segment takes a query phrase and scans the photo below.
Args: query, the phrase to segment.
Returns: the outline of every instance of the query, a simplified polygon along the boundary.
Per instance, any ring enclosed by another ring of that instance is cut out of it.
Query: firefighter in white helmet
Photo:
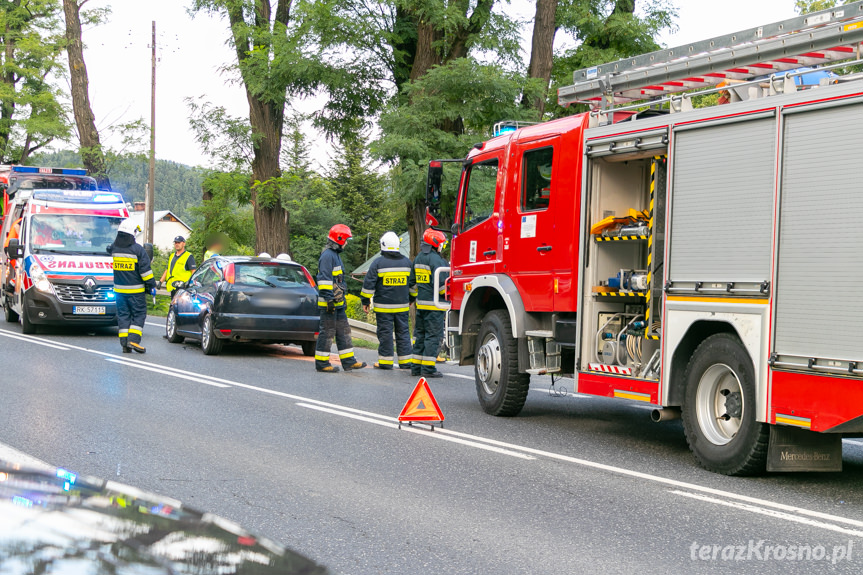
[[[377,322],[377,334],[379,341],[379,359],[374,368],[389,370],[393,369],[395,365],[393,334],[395,334],[399,368],[410,370],[413,362],[409,326],[409,314],[410,298],[408,280],[411,270],[411,261],[400,252],[400,238],[393,232],[387,232],[381,239],[381,255],[371,265],[365,277],[361,297],[364,311],[374,310]]]
[[[126,219],[120,224],[115,241],[106,250],[113,257],[114,289],[116,296],[120,342],[124,353],[136,352],[145,354],[146,350],[141,343],[147,311],[146,292],[155,295],[156,284],[149,257],[144,248],[135,242],[135,235],[141,228],[131,219]]]

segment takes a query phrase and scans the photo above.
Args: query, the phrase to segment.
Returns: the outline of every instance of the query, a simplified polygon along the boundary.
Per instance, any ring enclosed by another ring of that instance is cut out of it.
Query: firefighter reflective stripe
[[[411,289],[410,287],[409,292],[410,296],[415,297],[418,295],[418,290],[416,286],[411,286]]]
[[[114,288],[114,292],[122,294],[129,294],[144,293],[144,284],[136,284],[138,285],[115,286]]]
[[[142,327],[131,325],[133,326],[129,326],[128,333],[132,334],[143,335],[142,331]]]
[[[333,268],[332,273],[333,276],[339,276],[343,274],[342,266],[337,266]]]
[[[338,354],[340,359],[344,359],[352,357],[354,357],[354,352],[353,347],[349,349],[343,350],[339,350]]]
[[[423,264],[415,264],[415,270],[416,282],[419,283],[427,284],[431,283],[432,279],[431,275],[432,271],[430,266]]]
[[[391,356],[389,359],[387,359],[379,358],[378,363],[381,365],[390,365],[388,366],[394,365],[394,361]]]
[[[374,303],[374,311],[377,313],[396,313],[405,312],[409,311],[409,304],[382,304]]]
[[[318,286],[320,290],[332,290],[333,288],[333,283],[332,281],[324,280],[319,280],[318,282]]]
[[[374,295],[374,293],[372,292],[366,291],[364,288],[359,295],[363,298],[371,299]]]
[[[151,269],[149,272],[142,274],[141,278],[145,281],[149,280],[154,278],[154,274]]]
[[[318,306],[321,307],[325,308],[329,305],[327,301],[323,299],[319,299],[318,302]],[[338,308],[346,306],[345,305],[345,301],[340,301],[342,302],[334,302],[333,301],[334,307]]]
[[[436,357],[429,357],[423,356],[419,362],[415,361],[414,362],[414,363],[418,363],[423,366],[435,366],[436,364]]]
[[[321,361],[329,362],[330,358],[330,356],[327,352],[327,354],[316,354],[315,357],[316,360]]]
[[[434,311],[443,311],[436,307],[433,301],[421,300],[417,300],[416,305],[417,309],[423,310]]]
[[[399,364],[400,366],[405,365],[411,365],[415,362],[414,361],[413,357],[410,357],[406,358],[399,358]]]
[[[120,329],[119,332],[119,337],[122,338],[128,337],[128,334],[129,330],[127,329]]]
[[[137,258],[133,259],[128,257],[116,257],[116,255],[113,259],[113,265],[115,270],[120,271],[134,271],[137,263]]]

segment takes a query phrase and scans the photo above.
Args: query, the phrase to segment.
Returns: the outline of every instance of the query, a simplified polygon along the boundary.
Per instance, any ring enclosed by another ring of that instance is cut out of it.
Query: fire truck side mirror
[[[154,256],[154,248],[152,243],[144,243],[143,246],[144,249],[151,261],[153,260]]]
[[[24,257],[24,246],[20,244],[19,240],[15,238],[9,240],[8,244],[5,249],[5,252],[9,259],[15,260],[20,259]]]
[[[426,202],[429,214],[439,221],[440,218],[440,210],[442,199],[442,189],[443,163],[440,161],[431,161],[429,164],[427,181],[426,198]]]

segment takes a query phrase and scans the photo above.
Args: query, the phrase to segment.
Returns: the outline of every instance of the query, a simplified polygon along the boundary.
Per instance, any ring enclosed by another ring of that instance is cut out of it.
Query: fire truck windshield
[[[117,229],[123,218],[102,216],[63,214],[65,215],[43,214],[31,216],[28,235],[31,250],[35,253],[56,253],[86,255],[104,255],[106,248],[115,238]]]

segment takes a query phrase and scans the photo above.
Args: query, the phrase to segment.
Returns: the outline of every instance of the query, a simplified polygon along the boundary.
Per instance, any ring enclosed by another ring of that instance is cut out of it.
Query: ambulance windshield
[[[31,217],[28,235],[31,250],[35,253],[66,253],[72,255],[105,255],[107,246],[114,240],[119,225],[123,218],[106,216],[59,214],[38,214]]]

